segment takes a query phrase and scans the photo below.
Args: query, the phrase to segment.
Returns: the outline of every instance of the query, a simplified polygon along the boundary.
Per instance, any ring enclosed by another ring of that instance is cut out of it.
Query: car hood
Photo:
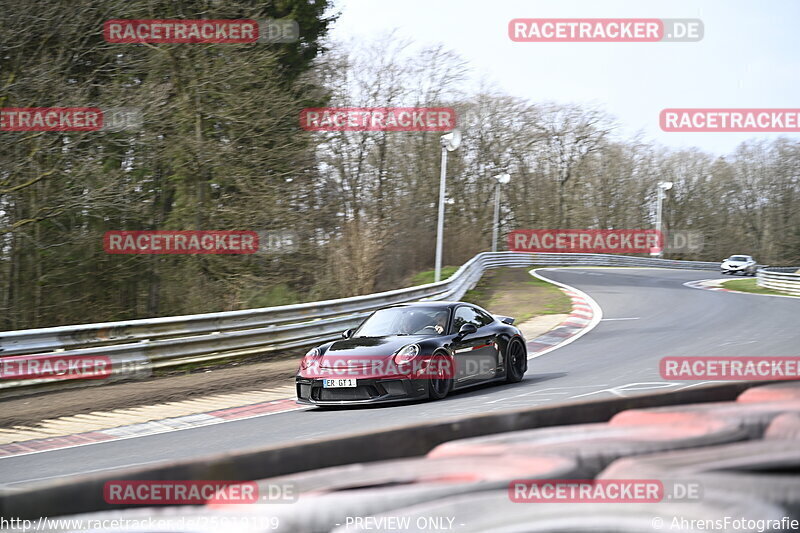
[[[320,365],[325,368],[336,364],[341,365],[346,362],[351,362],[358,365],[371,361],[381,361],[392,358],[397,351],[407,345],[417,343],[430,336],[419,335],[409,336],[364,337],[358,337],[336,341],[328,348],[320,359]]]
[[[727,261],[723,262],[723,266],[737,268],[745,266],[749,263],[747,262],[730,261]]]

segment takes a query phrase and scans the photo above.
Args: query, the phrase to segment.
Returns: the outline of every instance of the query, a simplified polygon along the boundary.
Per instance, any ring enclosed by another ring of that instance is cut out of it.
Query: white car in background
[[[738,273],[753,276],[756,274],[757,267],[757,263],[751,256],[745,255],[732,255],[732,256],[722,261],[720,268],[722,274],[729,274],[734,275]]]

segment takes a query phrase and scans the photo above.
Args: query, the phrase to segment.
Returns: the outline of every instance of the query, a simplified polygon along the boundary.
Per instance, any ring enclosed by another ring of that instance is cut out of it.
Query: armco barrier
[[[103,355],[109,358],[112,364],[111,380],[147,376],[155,369],[312,345],[337,338],[343,330],[357,326],[370,312],[387,305],[424,299],[441,300],[458,300],[476,284],[486,270],[499,267],[555,266],[559,265],[641,267],[717,270],[718,263],[668,260],[654,258],[600,254],[486,252],[476,255],[447,280],[420,286],[355,297],[293,305],[236,311],[14,331],[0,333],[0,357],[39,354],[51,354],[66,358]],[[68,380],[21,379],[17,380],[0,380],[0,394],[4,396],[84,384]]]
[[[757,284],[762,287],[782,292],[793,295],[800,295],[800,271],[795,267],[767,267],[757,270]]]

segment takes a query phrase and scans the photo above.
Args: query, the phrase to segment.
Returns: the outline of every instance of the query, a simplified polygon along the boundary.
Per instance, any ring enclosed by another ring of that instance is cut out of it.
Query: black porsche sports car
[[[492,315],[476,305],[460,302],[422,302],[389,306],[373,312],[356,330],[347,330],[342,335],[343,339],[324,344],[309,351],[302,360],[296,378],[297,403],[320,405],[362,404],[423,399],[443,399],[450,391],[494,381],[519,382],[527,370],[527,352],[525,340],[520,330],[513,325],[514,318]]]

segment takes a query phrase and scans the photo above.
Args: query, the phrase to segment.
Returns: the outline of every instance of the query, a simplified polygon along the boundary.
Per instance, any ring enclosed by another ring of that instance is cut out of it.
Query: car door
[[[476,332],[461,339],[455,343],[454,354],[456,373],[456,386],[495,377],[498,365],[498,353],[495,330],[492,326],[494,319],[471,305],[462,305],[456,308],[453,318],[453,333],[457,333],[461,326],[467,323],[473,324],[477,328]]]

